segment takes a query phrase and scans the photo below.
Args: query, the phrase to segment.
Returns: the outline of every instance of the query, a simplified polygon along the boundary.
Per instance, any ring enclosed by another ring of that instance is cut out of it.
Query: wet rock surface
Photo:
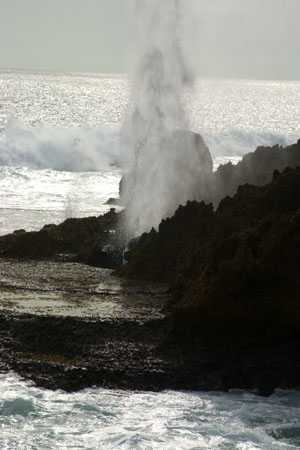
[[[57,225],[47,225],[37,232],[26,232],[22,230],[16,232],[5,236],[0,236],[0,257],[9,258],[16,258],[24,260],[65,260],[109,268],[115,267],[121,262],[120,257],[119,243],[121,239],[120,234],[119,225],[122,215],[112,209],[107,214],[97,217],[91,217],[79,219],[68,219],[61,224]],[[116,251],[105,251],[108,246]]]
[[[287,165],[297,167],[300,150],[299,142],[287,148],[259,149],[236,166],[224,166],[215,173],[215,210],[212,204],[193,202],[179,208],[173,217],[162,222],[158,231],[145,234],[130,247],[128,265],[117,271],[119,278],[110,271],[89,265],[116,268],[122,257],[122,238],[119,227],[123,215],[113,211],[99,218],[69,219],[59,226],[50,225],[35,233],[27,233],[22,230],[0,239],[0,371],[14,370],[38,384],[53,389],[75,390],[94,385],[132,389],[191,389],[226,390],[232,388],[254,389],[266,396],[276,388],[299,388],[300,380],[299,346],[300,342],[299,262],[300,256],[300,168],[281,170]],[[218,200],[219,189],[234,196]],[[252,183],[238,187],[245,179]]]
[[[275,174],[271,183],[262,187],[247,185],[241,186],[233,198],[224,198],[215,212],[212,206],[202,203],[190,202],[184,207],[180,207],[173,217],[162,222],[158,232],[154,231],[143,235],[135,244],[129,255],[129,264],[119,272],[130,278],[154,280],[171,283],[174,296],[174,303],[179,307],[202,308],[204,312],[218,316],[256,316],[265,312],[270,317],[283,317],[292,324],[295,318],[299,319],[299,266],[300,248],[299,244],[300,228],[299,214],[300,208],[300,168],[287,169],[280,174]]]
[[[0,339],[1,371],[13,370],[42,387],[72,391],[91,386],[98,386],[148,390],[177,389],[226,390],[232,388],[256,389],[260,393],[266,395],[272,392],[275,387],[295,387],[298,381],[299,368],[295,370],[294,360],[298,352],[298,343],[293,337],[264,340],[247,337],[235,339],[232,334],[215,328],[213,337],[207,331],[210,323],[200,336],[194,332],[196,326],[200,326],[195,317],[188,317],[186,312],[179,317],[169,313],[167,307],[170,297],[165,285],[123,281],[115,278],[110,271],[72,263],[40,262],[22,262],[14,260],[0,260]]]
[[[300,361],[298,348],[300,341],[300,298],[299,294],[300,228],[299,214],[300,208],[300,168],[274,173],[271,183],[261,187],[248,185],[240,186],[234,197],[223,199],[216,212],[211,205],[193,202],[179,208],[173,217],[162,222],[159,230],[143,235],[129,254],[129,264],[120,271],[121,275],[137,279],[158,280],[171,283],[172,299],[168,306],[173,323],[167,342],[176,342],[177,352],[183,354],[186,367],[195,367],[194,363],[200,364],[191,377],[206,373],[209,379],[215,371],[216,382],[233,387],[259,387],[262,392],[272,391],[274,387],[300,387]],[[209,348],[207,367],[203,366],[201,351],[203,347]]]
[[[300,139],[298,142],[287,147],[282,147],[278,145],[271,147],[258,147],[255,151],[245,155],[241,161],[235,165],[229,163],[220,166],[213,176],[210,200],[217,206],[222,199],[227,196],[233,196],[237,191],[239,186],[246,184],[258,186],[262,186],[271,182],[273,178],[274,171],[281,172],[287,168],[295,168],[300,166]]]
[[[211,193],[211,187],[208,185],[211,183],[213,171],[213,160],[210,152],[203,138],[200,134],[187,130],[181,129],[177,129],[170,137],[167,143],[166,147],[170,153],[169,156],[169,163],[173,171],[183,176],[187,176],[185,188],[191,183],[190,189],[194,185],[190,193],[193,198],[203,198],[207,199]],[[121,204],[126,205],[130,205],[132,198],[135,194],[137,174],[135,167],[121,178],[119,185],[119,193]],[[183,161],[179,158],[173,159],[173,154],[177,155],[175,149],[185,149],[185,161],[194,161],[198,174],[193,181],[191,169],[187,175],[184,171],[184,166]],[[187,198],[180,192],[180,188],[177,186],[179,198]]]
[[[167,286],[155,283],[134,283],[114,277],[111,270],[92,267],[77,263],[61,263],[50,261],[29,261],[7,260],[0,259],[0,312],[14,315],[23,314],[58,317],[74,317],[86,319],[114,320],[121,319],[142,321],[146,318],[157,319],[162,317],[162,309],[169,297]]]
[[[37,232],[25,232],[25,230],[18,230],[14,233],[4,236],[0,236],[0,257],[38,260],[53,260],[79,262],[95,266],[109,268],[117,268],[122,262],[122,250],[124,242],[124,237],[122,227],[124,223],[124,213],[118,213],[113,208],[103,216],[78,219],[68,219],[59,225],[47,225]],[[300,140],[295,144],[285,148],[277,146],[273,147],[260,147],[255,152],[247,154],[237,166],[230,163],[220,166],[216,172],[212,172],[212,161],[209,151],[200,135],[190,133],[192,138],[199,142],[199,161],[205,169],[205,188],[199,180],[199,197],[217,206],[223,201],[218,210],[226,209],[228,217],[228,226],[233,227],[237,219],[230,216],[231,212],[228,206],[229,200],[224,198],[238,194],[240,200],[244,194],[244,209],[239,215],[238,220],[250,219],[251,214],[258,208],[255,186],[262,186],[271,182],[275,173],[277,175],[287,167],[293,168],[300,167]],[[211,206],[204,207],[199,203],[194,203],[199,206],[198,210],[206,216]],[[120,196],[123,197],[126,181],[124,177],[120,183]],[[186,235],[191,231],[192,226],[184,224],[187,228]],[[195,221],[196,225],[201,224],[198,220],[199,212],[195,212],[197,216]],[[175,245],[178,245],[177,236],[173,236]],[[292,192],[290,197],[283,199],[291,202],[292,198]],[[261,208],[260,216],[264,212],[262,203]],[[239,186],[243,186],[239,191]],[[203,230],[204,235],[207,230]]]
[[[109,270],[93,268],[79,264],[50,262],[22,262],[14,260],[0,260],[0,314],[1,330],[0,334],[1,360],[0,370],[13,370],[42,386],[54,389],[74,390],[94,385],[149,389],[156,389],[164,384],[173,364],[159,355],[158,346],[167,328],[163,308],[168,298],[166,286],[141,283],[133,285],[129,282],[116,279]]]

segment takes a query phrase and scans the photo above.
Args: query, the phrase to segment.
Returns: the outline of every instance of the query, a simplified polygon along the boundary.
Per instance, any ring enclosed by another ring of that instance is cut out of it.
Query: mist
[[[131,1],[111,0],[87,0],[84,4],[79,0],[55,0],[46,3],[35,0],[27,0],[23,2],[16,0],[0,0],[0,67],[7,68],[45,69],[55,71],[130,72],[132,65],[132,50],[131,41],[134,18],[131,8]],[[300,79],[300,31],[299,27],[300,7],[300,0],[197,0],[185,0],[187,8],[191,5],[198,10],[194,15],[193,44],[191,51],[191,58],[197,70],[198,77],[223,77],[266,79]]]
[[[158,227],[162,219],[172,216],[179,205],[183,205],[190,200],[208,199],[211,195],[212,159],[208,149],[201,136],[189,132],[190,128],[188,117],[183,104],[183,95],[189,90],[193,96],[193,82],[199,75],[199,69],[204,77],[208,68],[215,64],[215,71],[220,66],[227,70],[229,76],[233,76],[233,61],[240,60],[249,75],[260,68],[260,60],[265,43],[269,41],[275,46],[287,23],[283,20],[278,24],[276,37],[268,36],[267,32],[273,22],[271,11],[279,14],[285,3],[279,1],[273,10],[269,0],[260,3],[254,2],[250,8],[234,0],[223,2],[216,0],[208,4],[205,0],[184,2],[179,0],[140,0],[133,3],[133,15],[135,19],[133,53],[135,57],[133,68],[131,101],[123,132],[123,146],[127,148],[130,163],[126,169],[122,190],[123,202],[126,208],[127,230],[131,237]],[[248,50],[251,42],[262,44],[255,49],[259,56]],[[220,56],[227,45],[231,52],[225,61]],[[272,54],[264,56],[264,68],[271,60]],[[273,63],[274,74],[279,72],[277,65]],[[219,47],[212,48],[218,41]]]
[[[300,50],[300,31],[299,26],[300,2],[296,0],[255,0],[251,1],[227,0],[212,0],[208,2],[204,0],[199,0],[197,4],[201,21],[199,25],[199,33],[197,37],[200,47],[199,72],[202,76],[217,77],[233,77],[260,79],[289,79],[293,80],[300,79],[300,61],[298,57]]]
[[[136,27],[136,51],[137,59],[132,84],[132,98],[123,132],[123,142],[128,150],[130,162],[124,179],[122,197],[126,208],[127,230],[131,237],[158,226],[162,219],[172,215],[180,204],[185,204],[188,200],[197,199],[201,191],[199,184],[206,176],[206,171],[212,170],[212,162],[207,149],[201,137],[189,132],[189,121],[183,105],[183,94],[188,89],[192,90],[195,73],[190,59],[191,37],[190,32],[194,17],[194,1],[187,4],[179,0],[166,0],[162,3],[158,0],[140,0],[135,3]]]
[[[22,166],[34,169],[51,169],[61,171],[71,171],[75,172],[88,171],[96,171],[110,168],[113,164],[120,164],[124,155],[121,154],[119,142],[119,136],[116,130],[105,128],[88,128],[76,127],[68,129],[42,126],[28,127],[16,120],[11,120],[7,125],[4,133],[0,133],[0,165],[21,167]]]

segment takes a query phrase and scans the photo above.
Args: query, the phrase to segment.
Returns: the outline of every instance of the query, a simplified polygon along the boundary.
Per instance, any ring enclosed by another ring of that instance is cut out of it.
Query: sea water
[[[126,76],[90,74],[56,74],[8,71],[0,71],[0,235],[18,229],[35,230],[47,223],[58,223],[68,217],[97,215],[107,211],[111,207],[105,204],[109,198],[117,196],[120,177],[120,168],[126,159],[126,151],[120,143],[119,131],[126,112],[129,95],[129,85]],[[287,144],[296,141],[300,135],[300,82],[235,80],[197,80],[194,91],[187,91],[185,97],[186,109],[192,129],[203,135],[214,157],[215,167],[229,160],[236,162],[246,153],[254,150],[259,145]]]
[[[59,449],[144,450],[194,450],[198,449],[215,450],[291,450],[300,448],[300,394],[296,392],[278,392],[269,398],[261,398],[250,393],[241,392],[221,393],[165,392],[160,393],[142,392],[128,392],[115,390],[89,389],[77,393],[69,394],[59,391],[55,392],[39,389],[25,382],[13,374],[0,376],[0,449],[5,450],[55,450]]]
[[[105,204],[109,198],[117,196],[122,164],[126,159],[126,152],[119,143],[119,132],[127,107],[129,88],[126,77],[92,74],[56,74],[9,71],[0,71],[0,235],[22,228],[33,231],[48,223],[57,223],[66,218],[101,214],[111,207]],[[145,450],[160,449],[258,450],[295,449],[300,448],[300,394],[295,392],[277,392],[269,398],[262,398],[249,393],[235,391],[227,394],[182,392],[147,393],[97,389],[90,389],[74,394],[47,391],[34,387],[13,374],[0,376],[0,450],[88,449],[141,449]],[[194,92],[186,92],[186,107],[193,130],[202,133],[212,152],[216,168],[222,162],[239,160],[243,154],[252,151],[259,145],[288,144],[300,138],[300,82],[235,80],[197,80]]]

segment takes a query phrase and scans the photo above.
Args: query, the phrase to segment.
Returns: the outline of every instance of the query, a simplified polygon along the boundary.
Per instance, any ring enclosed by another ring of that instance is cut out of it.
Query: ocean
[[[72,394],[42,390],[28,384],[12,374],[0,377],[0,448],[4,450],[56,450],[61,449],[118,450],[268,450],[285,450],[300,449],[300,394],[296,392],[278,392],[270,398],[260,398],[250,393],[232,392],[228,394],[214,393],[170,392],[155,393],[129,392],[113,390],[91,389]]]
[[[120,177],[120,167],[126,159],[126,149],[122,148],[119,137],[129,98],[129,85],[127,77],[91,74],[55,74],[8,71],[0,71],[0,236],[17,229],[37,230],[47,223],[58,223],[66,218],[101,214],[111,207],[105,204],[109,198],[117,196]],[[187,91],[185,95],[186,109],[191,128],[203,135],[213,155],[216,167],[222,162],[239,160],[243,154],[254,150],[259,145],[287,144],[296,141],[300,135],[300,82],[232,80],[198,80],[193,91]]]
[[[129,84],[126,77],[94,74],[55,74],[7,70],[0,72],[0,235],[6,234],[16,229],[36,230],[49,223],[58,223],[66,218],[102,214],[110,208],[106,203],[109,198],[117,196],[122,164],[127,158],[119,137],[129,98]],[[295,392],[277,392],[267,400],[253,394],[236,391],[227,394],[182,392],[143,393],[90,389],[74,394],[37,389],[13,374],[0,376],[0,449],[11,450],[82,449],[138,449],[149,450],[156,449],[263,450],[300,448],[300,395]],[[184,99],[191,129],[203,135],[213,155],[215,166],[227,161],[237,162],[245,153],[255,150],[258,145],[289,144],[300,138],[300,82],[235,80],[198,80],[193,91],[187,91]]]

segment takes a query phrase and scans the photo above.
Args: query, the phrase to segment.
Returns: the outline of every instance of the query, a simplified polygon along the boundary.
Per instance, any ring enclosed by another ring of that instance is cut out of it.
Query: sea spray
[[[199,149],[204,147],[204,153],[207,154],[205,145],[200,137],[184,130],[189,130],[189,121],[183,105],[183,94],[186,89],[192,87],[194,78],[192,66],[189,62],[186,41],[186,26],[191,10],[188,3],[177,0],[138,0],[135,5],[135,11],[137,26],[136,46],[137,60],[132,86],[132,100],[129,114],[125,123],[123,137],[130,154],[130,161],[122,191],[123,201],[126,207],[126,223],[129,236],[132,237],[159,225],[162,219],[173,214],[178,206],[199,197],[201,178],[203,178],[203,166]],[[208,161],[209,167],[212,161]]]
[[[50,127],[42,125],[33,127],[28,126],[17,120],[10,120],[4,129],[0,131],[0,166],[5,166],[26,167],[34,169],[51,169],[61,171],[66,171],[79,172],[108,170],[113,166],[118,166],[122,164],[122,156],[120,151],[119,136],[119,130],[112,127],[100,127],[96,128],[74,127],[66,128],[62,127]]]

